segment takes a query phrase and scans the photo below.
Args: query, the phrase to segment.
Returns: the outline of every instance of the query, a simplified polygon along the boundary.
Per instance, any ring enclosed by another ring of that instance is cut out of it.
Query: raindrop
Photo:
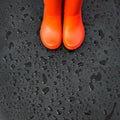
[[[43,84],[46,84],[47,82],[47,78],[45,74],[42,75]]]
[[[9,50],[10,49],[14,47],[14,43],[12,42],[10,42],[9,46]]]
[[[49,91],[49,87],[45,87],[43,90],[42,88],[42,92],[43,94],[47,94]]]
[[[24,64],[26,68],[27,67],[31,67],[32,65],[32,63],[30,62],[28,62]]]
[[[9,37],[12,33],[13,32],[9,31],[6,33],[6,39],[10,38]]]

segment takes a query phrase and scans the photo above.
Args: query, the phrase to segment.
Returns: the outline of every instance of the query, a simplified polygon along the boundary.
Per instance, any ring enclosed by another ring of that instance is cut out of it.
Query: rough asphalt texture
[[[42,44],[39,39],[39,27],[41,23],[43,16],[43,0],[0,0],[0,120],[120,120],[120,0],[84,0],[83,9],[83,20],[85,25],[86,33],[85,41],[81,48],[75,51],[71,52],[67,50],[62,45],[57,51],[50,51],[45,48]]]

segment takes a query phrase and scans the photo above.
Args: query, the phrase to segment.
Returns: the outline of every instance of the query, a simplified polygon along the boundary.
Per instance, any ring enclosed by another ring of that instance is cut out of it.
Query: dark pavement
[[[86,33],[85,41],[81,48],[80,48],[75,51],[67,51],[63,45],[56,51],[50,51],[45,48],[42,44],[39,39],[39,29],[43,16],[43,0],[0,0],[0,120],[120,120],[120,0],[84,0],[83,9],[83,20],[85,25]]]

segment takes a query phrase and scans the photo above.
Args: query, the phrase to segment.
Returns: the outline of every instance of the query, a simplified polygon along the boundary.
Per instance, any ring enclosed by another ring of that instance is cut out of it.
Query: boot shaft
[[[52,16],[56,15],[54,16],[58,16],[62,14],[62,0],[44,0],[44,14]]]
[[[63,6],[64,10],[64,14],[67,15],[76,15],[80,13],[82,6],[82,4],[83,0],[44,0],[44,13],[47,15],[58,15],[58,16],[62,14],[62,4],[64,1],[64,8]]]
[[[65,0],[64,7],[64,15],[73,16],[71,15],[76,15],[80,14],[82,6],[82,4],[83,0]]]

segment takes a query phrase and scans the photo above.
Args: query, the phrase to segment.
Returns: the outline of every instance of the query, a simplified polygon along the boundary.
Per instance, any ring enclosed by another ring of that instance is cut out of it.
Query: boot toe
[[[63,40],[64,46],[69,50],[74,50],[80,47],[82,44],[84,40],[85,32],[84,31],[84,27],[77,27],[76,30],[65,30],[64,33],[63,37],[64,35]]]
[[[60,46],[62,39],[61,31],[59,28],[58,30],[51,27],[46,26],[42,26],[41,31],[40,29],[40,34],[41,40],[44,46],[49,49],[53,50],[56,49]]]

